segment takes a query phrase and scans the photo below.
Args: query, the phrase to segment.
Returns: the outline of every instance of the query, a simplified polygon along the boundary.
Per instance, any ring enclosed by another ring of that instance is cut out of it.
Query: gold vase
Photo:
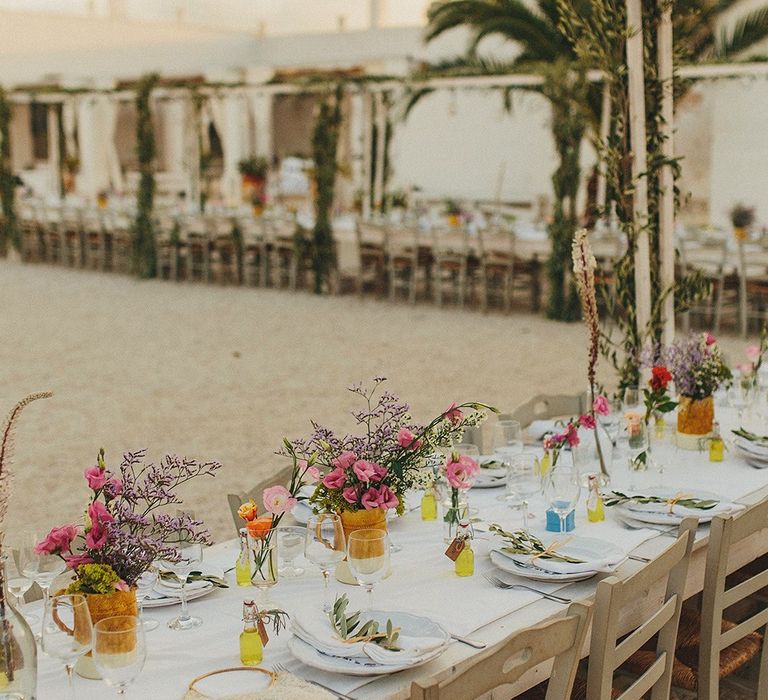
[[[677,428],[678,432],[687,435],[703,436],[707,435],[712,431],[714,419],[714,401],[712,395],[701,399],[694,399],[688,396],[682,396],[678,405]]]

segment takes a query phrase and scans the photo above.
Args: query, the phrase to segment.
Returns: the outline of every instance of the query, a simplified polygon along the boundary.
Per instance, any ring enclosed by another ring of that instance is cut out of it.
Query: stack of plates
[[[741,436],[735,436],[733,443],[736,450],[739,455],[744,458],[747,463],[756,468],[768,468],[768,445],[749,440]]]
[[[506,469],[496,456],[492,455],[485,455],[479,457],[480,470],[475,479],[473,487],[483,489],[500,487],[505,485],[506,477]]]
[[[743,507],[722,499],[717,495],[706,491],[682,489],[650,488],[643,492],[643,495],[655,496],[671,499],[681,496],[703,500],[714,500],[718,503],[710,509],[702,509],[690,508],[676,504],[671,507],[666,503],[649,503],[645,504],[630,502],[615,506],[615,514],[628,520],[657,525],[672,526],[679,525],[686,517],[696,517],[700,523],[708,523],[715,517],[719,515],[727,515]]]
[[[427,663],[441,654],[450,642],[450,635],[437,623],[428,618],[401,612],[372,611],[361,615],[362,620],[376,619],[382,631],[386,628],[387,620],[391,620],[394,627],[400,629],[397,645],[400,650],[396,651],[386,649],[372,642],[347,643],[340,639],[332,628],[327,616],[321,612],[294,618],[292,626],[293,635],[289,642],[289,648],[293,655],[305,664],[325,671],[354,675],[380,675],[393,673]]]
[[[158,581],[149,596],[144,600],[143,607],[147,608],[162,607],[180,603],[180,584],[173,581]],[[186,597],[188,601],[194,600],[209,594],[215,589],[214,585],[208,581],[193,581],[186,584]],[[224,571],[219,568],[206,566],[204,574],[224,579]]]
[[[563,540],[564,544],[557,549],[557,553],[581,560],[579,563],[570,563],[551,559],[541,558],[533,559],[530,555],[514,554],[503,551],[505,544],[501,541],[497,541],[490,550],[490,557],[493,564],[503,571],[534,581],[559,582],[571,582],[584,580],[590,578],[598,573],[614,571],[628,558],[623,551],[611,543],[593,538],[577,537],[567,540],[567,536],[558,535],[543,542],[547,546],[556,541]]]

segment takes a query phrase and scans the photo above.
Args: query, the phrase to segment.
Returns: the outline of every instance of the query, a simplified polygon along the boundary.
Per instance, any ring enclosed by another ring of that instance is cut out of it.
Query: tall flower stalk
[[[599,352],[600,334],[599,317],[597,304],[594,272],[597,266],[596,260],[592,252],[586,229],[580,229],[575,234],[572,245],[573,270],[577,288],[581,303],[583,317],[589,333],[589,344],[587,372],[589,391],[589,401],[588,412],[595,424],[594,432],[596,448],[600,463],[601,472],[607,476],[607,471],[597,428],[595,415],[596,385],[596,368]]]

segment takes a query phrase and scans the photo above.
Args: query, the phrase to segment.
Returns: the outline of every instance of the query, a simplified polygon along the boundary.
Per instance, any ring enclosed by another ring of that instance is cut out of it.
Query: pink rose
[[[446,477],[451,487],[462,490],[467,490],[473,485],[474,479],[479,470],[478,462],[466,455],[453,455],[445,467]]]
[[[338,457],[332,460],[332,464],[336,467],[343,469],[346,469],[352,466],[357,459],[357,455],[353,452],[349,451],[345,451]]]
[[[760,347],[756,345],[750,345],[745,349],[745,353],[748,359],[755,363],[759,359],[761,354]]]
[[[364,460],[357,460],[353,466],[353,470],[358,479],[363,482],[369,482],[376,472],[375,467],[378,466],[371,462]]]
[[[377,489],[373,487],[371,487],[364,492],[361,499],[361,504],[365,510],[371,510],[379,507],[379,493]]]
[[[579,420],[580,426],[586,429],[594,430],[596,426],[596,422],[593,416],[587,414],[583,414],[585,415],[580,416]]]
[[[108,476],[106,470],[102,470],[99,466],[92,466],[84,471],[84,476],[88,483],[89,488],[95,491],[101,489],[108,480]]]
[[[456,402],[452,402],[452,403],[444,413],[443,416],[453,424],[455,425],[459,423],[462,419],[463,415],[462,411],[458,408]]]
[[[385,510],[396,508],[399,504],[399,500],[389,487],[385,485],[382,485],[379,490],[378,501],[379,507]]]
[[[606,416],[610,414],[610,405],[607,398],[603,395],[599,395],[594,399],[593,406],[593,410],[599,415]]]
[[[113,516],[109,513],[104,504],[99,501],[93,501],[88,508],[88,517],[91,522],[91,526],[85,537],[85,543],[87,548],[93,550],[99,549],[106,544],[108,537],[108,530],[106,526],[108,523],[114,520]]]
[[[277,485],[265,489],[263,493],[263,501],[265,510],[273,514],[280,514],[292,511],[298,502],[284,486]]]
[[[344,489],[342,493],[342,496],[348,503],[353,504],[357,503],[358,496],[356,488],[357,487],[351,486]]]
[[[322,482],[325,487],[329,489],[339,489],[345,484],[346,480],[344,469],[338,466],[337,468],[328,473],[323,479]]]
[[[713,345],[717,342],[715,337],[711,334],[707,332],[706,334],[705,332],[705,342],[707,346],[709,346]]]
[[[79,554],[77,555],[65,555],[64,557],[66,564],[69,569],[74,570],[79,566],[83,564],[88,564],[93,563],[93,559],[89,555],[85,554]]]
[[[397,437],[397,441],[400,446],[407,449],[416,450],[422,446],[423,442],[422,440],[416,440],[415,436],[412,431],[405,427],[402,427],[398,432]]]
[[[69,552],[72,542],[78,534],[78,528],[73,524],[53,528],[44,539],[35,546],[34,550],[36,554],[55,554],[63,552]]]

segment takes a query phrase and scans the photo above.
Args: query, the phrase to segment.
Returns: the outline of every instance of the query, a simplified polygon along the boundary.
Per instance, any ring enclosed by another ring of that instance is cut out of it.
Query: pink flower
[[[740,363],[735,367],[744,375],[748,375],[752,373],[755,367],[750,363]]]
[[[94,501],[89,505],[87,514],[91,524],[91,526],[86,535],[85,542],[87,548],[93,550],[99,549],[106,544],[108,537],[108,530],[106,525],[114,519],[105,506],[99,501]]]
[[[580,416],[579,420],[580,426],[586,429],[593,430],[596,426],[596,422],[593,416],[587,414],[583,414],[585,415]]]
[[[705,342],[707,346],[709,346],[713,345],[717,342],[715,337],[710,333],[706,332],[708,333],[705,333]]]
[[[577,427],[574,423],[569,424],[566,432],[565,437],[568,443],[572,448],[579,445],[580,441],[577,430]]]
[[[761,354],[760,347],[756,345],[750,345],[745,349],[745,353],[748,359],[755,363],[759,359]]]
[[[474,477],[479,471],[478,462],[466,455],[459,456],[454,454],[445,466],[446,477],[451,487],[462,490],[467,490],[474,484]]]
[[[378,464],[374,463],[374,474],[372,478],[374,480],[380,482],[386,477],[388,473],[388,469]]]
[[[110,489],[113,495],[116,496],[123,494],[123,484],[122,480],[115,478],[110,481]]]
[[[607,398],[603,395],[599,395],[594,399],[593,406],[593,411],[599,415],[605,416],[609,415],[610,411],[610,406]]]
[[[353,471],[360,481],[368,483],[376,472],[375,468],[377,465],[371,462],[364,460],[357,460],[353,466]]]
[[[54,554],[62,552],[69,552],[72,542],[78,533],[78,529],[75,525],[71,524],[53,528],[44,539],[35,546],[34,550],[36,554]]]
[[[108,480],[108,476],[106,470],[102,470],[99,466],[92,466],[84,471],[84,476],[88,483],[89,488],[95,491],[101,489]]]
[[[329,473],[323,478],[322,482],[325,487],[329,489],[339,489],[345,484],[346,480],[344,469],[342,467],[338,467]]]
[[[307,466],[306,460],[301,460],[298,464],[300,471],[302,483],[315,483],[319,481],[321,477],[320,470],[315,466]]]
[[[382,485],[379,490],[378,501],[379,507],[385,510],[396,508],[399,504],[399,500],[389,487],[385,485]]]
[[[126,592],[130,590],[130,588],[126,582],[122,580],[119,580],[118,582],[114,584],[116,590],[122,591]]]
[[[342,493],[342,496],[348,503],[353,504],[357,503],[358,496],[356,488],[357,487],[351,486],[344,489]]]
[[[338,457],[332,460],[332,464],[336,467],[343,469],[346,469],[352,466],[357,460],[357,455],[353,452],[349,451],[345,451]]]
[[[377,489],[373,487],[371,487],[364,492],[361,499],[361,504],[365,510],[371,510],[379,507],[379,493]]]
[[[273,514],[280,514],[292,511],[298,501],[293,497],[288,489],[281,485],[277,485],[265,489],[263,493],[263,501],[265,510]]]
[[[80,565],[85,564],[93,563],[93,559],[89,555],[85,554],[80,554],[76,555],[68,555],[64,557],[66,564],[69,569],[74,570]]]
[[[444,413],[443,416],[455,425],[462,421],[463,415],[462,411],[458,408],[456,402],[452,402],[452,403]]]
[[[416,440],[415,436],[412,431],[405,427],[402,427],[398,432],[397,437],[397,441],[400,446],[404,448],[414,450],[418,449],[422,446],[423,442],[422,440]]]

